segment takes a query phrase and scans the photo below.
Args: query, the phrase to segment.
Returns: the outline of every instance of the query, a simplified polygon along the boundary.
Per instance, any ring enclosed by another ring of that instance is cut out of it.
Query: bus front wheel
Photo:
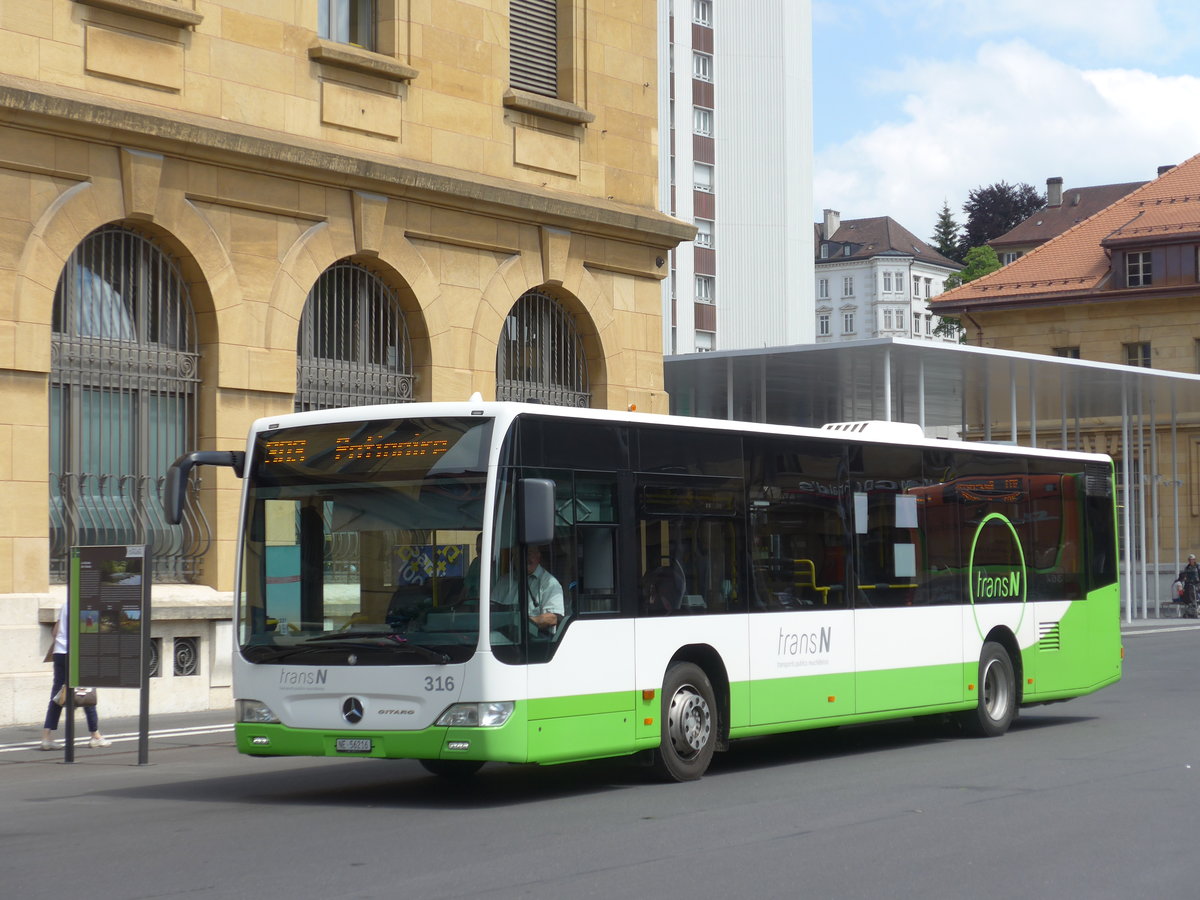
[[[1000,643],[988,641],[983,645],[979,665],[978,686],[978,699],[976,707],[961,714],[960,720],[965,731],[975,736],[992,737],[1003,735],[1008,729],[1016,713],[1017,694],[1013,665],[1008,653]]]
[[[656,763],[657,772],[666,779],[682,782],[700,778],[708,767],[715,749],[718,734],[715,695],[709,679],[700,667],[692,663],[679,663],[668,668],[663,688],[661,714],[661,741]]]

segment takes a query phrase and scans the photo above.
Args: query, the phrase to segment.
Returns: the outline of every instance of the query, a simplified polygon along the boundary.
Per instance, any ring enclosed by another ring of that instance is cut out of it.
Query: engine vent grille
[[[1102,464],[1088,463],[1085,467],[1085,488],[1086,496],[1093,497],[1107,498],[1112,496],[1112,487],[1111,472],[1108,466]]]
[[[1039,623],[1038,629],[1039,634],[1038,649],[1046,651],[1057,651],[1061,649],[1061,634],[1059,621],[1051,623]]]

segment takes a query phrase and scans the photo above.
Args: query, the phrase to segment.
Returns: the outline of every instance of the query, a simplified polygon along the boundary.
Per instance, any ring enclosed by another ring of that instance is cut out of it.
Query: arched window
[[[510,311],[503,324],[497,355],[497,400],[534,400],[553,405],[587,408],[591,399],[585,355],[573,319],[555,299],[535,289],[522,295]]]
[[[391,402],[407,402],[413,399],[412,357],[408,332],[396,292],[374,273],[348,260],[341,260],[322,273],[309,293],[301,320],[299,336],[296,411]]]
[[[148,239],[122,226],[105,226],[89,234],[75,249],[60,276],[54,299],[50,407],[50,532],[51,580],[65,581],[70,546],[104,544],[152,544],[156,581],[184,581],[194,576],[211,537],[197,505],[190,504],[183,524],[169,527],[162,518],[160,495],[167,468],[179,454],[196,448],[197,356],[194,315],[187,286],[174,262]]]

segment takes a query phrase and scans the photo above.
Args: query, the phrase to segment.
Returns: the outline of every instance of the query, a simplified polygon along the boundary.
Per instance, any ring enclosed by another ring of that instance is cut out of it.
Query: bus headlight
[[[495,727],[503,725],[513,713],[514,701],[501,701],[499,702],[473,703],[458,703],[451,706],[437,719],[436,724],[440,726],[473,727]]]
[[[268,706],[260,701],[251,699],[238,699],[236,703],[236,720],[241,723],[268,724],[279,724],[280,720],[271,710]]]

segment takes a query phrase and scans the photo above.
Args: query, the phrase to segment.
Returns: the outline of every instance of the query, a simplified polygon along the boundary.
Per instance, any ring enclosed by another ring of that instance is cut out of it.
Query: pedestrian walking
[[[55,740],[53,735],[58,726],[65,699],[65,691],[67,678],[68,642],[69,633],[68,620],[70,601],[61,606],[53,631],[53,643],[49,654],[53,663],[53,684],[44,723],[41,749],[47,751],[62,749],[63,744]],[[95,749],[108,747],[112,744],[99,730],[97,709],[95,705],[83,706],[90,736],[88,747]],[[60,705],[57,699],[62,690],[64,702]]]

